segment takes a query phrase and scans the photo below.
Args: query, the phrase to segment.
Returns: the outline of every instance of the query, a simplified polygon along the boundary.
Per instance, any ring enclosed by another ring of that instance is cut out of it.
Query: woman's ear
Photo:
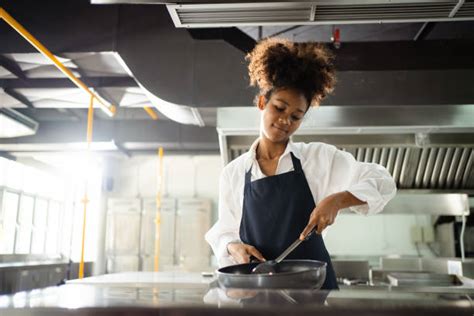
[[[260,110],[263,110],[265,107],[266,103],[266,99],[264,95],[259,95],[258,98],[258,103],[257,105]]]

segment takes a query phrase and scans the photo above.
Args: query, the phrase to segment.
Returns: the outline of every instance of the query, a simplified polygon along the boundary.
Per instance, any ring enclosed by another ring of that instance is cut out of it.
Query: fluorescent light
[[[35,121],[28,117],[12,109],[8,108],[0,108],[0,138],[8,138],[33,135],[36,133],[39,124]]]

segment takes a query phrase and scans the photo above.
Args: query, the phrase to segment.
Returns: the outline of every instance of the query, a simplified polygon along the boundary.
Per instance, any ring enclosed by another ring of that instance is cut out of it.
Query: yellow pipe
[[[90,90],[82,81],[75,77],[73,73],[60,62],[50,51],[35,38],[21,25],[11,16],[2,8],[0,6],[0,17],[14,29],[22,36],[43,55],[54,63],[58,69],[64,73],[75,85],[99,101],[101,109],[110,116],[114,115],[116,111],[116,107],[113,105],[106,104],[103,100]]]
[[[81,245],[81,256],[79,268],[79,279],[82,279],[84,276],[84,264],[85,244],[86,222],[87,206],[89,201],[87,193],[88,189],[88,180],[86,179],[84,191],[84,195],[83,202],[84,203],[83,216],[82,238]],[[94,109],[93,105],[94,97],[91,95],[90,99],[88,111],[87,130],[86,141],[87,139],[87,148],[89,154],[90,152],[90,148],[92,140],[93,124],[93,115]]]
[[[78,276],[81,280],[84,276],[84,267],[85,239],[86,225],[86,221],[87,205],[89,201],[88,199],[87,192],[87,184],[86,186],[86,190],[84,194],[84,197],[82,201],[84,203],[83,214],[83,222],[81,250],[81,256],[79,268],[79,274]]]
[[[87,128],[87,139],[86,137],[87,143],[87,148],[89,151],[92,140],[93,124],[93,112],[94,114],[93,101],[94,99],[91,95],[90,100],[88,113]]]
[[[154,120],[158,120],[158,116],[153,110],[153,109],[147,106],[142,107],[144,108],[144,109],[150,117]]]
[[[163,184],[163,149],[161,146],[158,151],[159,160],[158,173],[157,189],[156,204],[156,208],[155,231],[155,248],[154,267],[154,271],[157,272],[159,268],[160,241],[160,235],[161,213],[161,196]]]

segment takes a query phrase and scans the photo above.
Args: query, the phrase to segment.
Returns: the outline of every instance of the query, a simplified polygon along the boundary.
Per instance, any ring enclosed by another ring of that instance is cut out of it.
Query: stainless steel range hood
[[[194,28],[199,27],[216,27],[266,25],[306,25],[375,23],[430,22],[474,20],[474,2],[459,0],[339,0],[327,0],[325,1],[282,1],[278,2],[264,1],[260,2],[236,1],[221,1],[221,3],[193,4],[169,4],[167,7],[176,27]]]
[[[474,105],[452,105],[446,106],[322,106],[317,109],[311,109],[300,128],[293,137],[294,142],[309,142],[318,141],[332,144],[353,154],[356,160],[383,164],[393,176],[399,189],[425,191],[474,193]],[[260,117],[258,109],[251,107],[219,108],[217,114],[217,128],[219,135],[221,155],[225,164],[248,150],[251,144],[258,136]]]

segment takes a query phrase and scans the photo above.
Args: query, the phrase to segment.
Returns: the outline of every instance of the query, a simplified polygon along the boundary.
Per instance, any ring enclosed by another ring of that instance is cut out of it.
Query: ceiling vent
[[[348,0],[333,0],[331,1],[297,2],[234,3],[208,4],[191,4],[167,5],[168,9],[176,27],[196,28],[205,27],[217,27],[267,25],[307,25],[332,24],[383,23],[424,22],[474,20],[474,1],[406,0],[370,0],[366,1]]]

